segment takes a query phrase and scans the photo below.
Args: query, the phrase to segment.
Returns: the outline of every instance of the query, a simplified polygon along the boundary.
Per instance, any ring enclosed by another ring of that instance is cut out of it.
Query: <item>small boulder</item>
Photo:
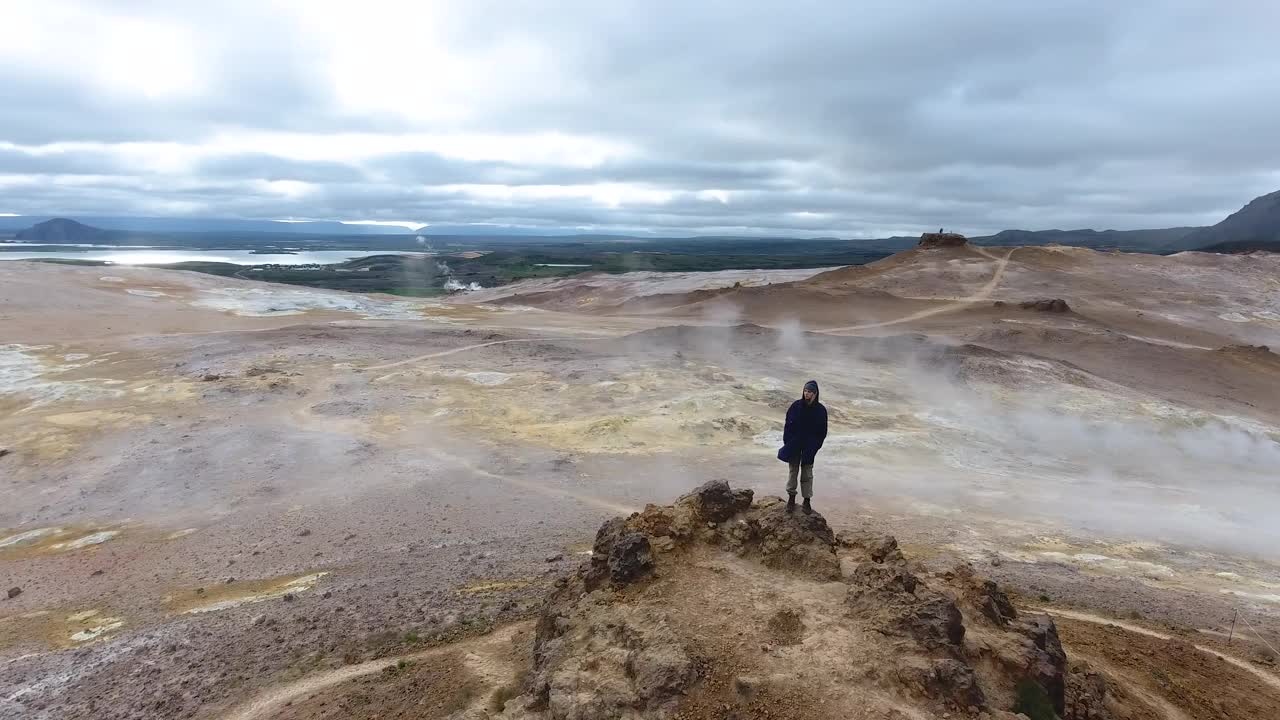
[[[22,594],[23,590],[21,587],[14,586],[7,590],[7,599],[13,599],[17,597]]]
[[[959,592],[961,602],[994,624],[1003,627],[1010,622],[1017,619],[1018,613],[1005,592],[994,582],[977,574],[973,566],[967,563],[961,563],[943,575],[944,579]]]
[[[910,656],[897,661],[896,679],[908,689],[921,696],[943,700],[957,707],[984,707],[986,700],[973,669],[964,663],[952,658],[934,659],[916,656]]]
[[[838,537],[838,542],[842,548],[861,550],[874,562],[879,563],[889,562],[894,563],[904,559],[901,553],[895,537],[891,535],[860,531],[850,531],[841,533]]]
[[[668,700],[679,696],[692,678],[694,669],[693,662],[683,647],[676,642],[652,644],[630,652],[626,662],[626,668],[632,680],[636,694],[648,704],[660,706]]]
[[[589,570],[583,578],[587,591],[595,589],[609,577],[609,561],[615,545],[623,535],[628,532],[625,518],[614,517],[605,521],[597,531],[593,546]]]
[[[848,579],[853,583],[874,591],[913,594],[918,586],[918,578],[902,567],[889,566],[872,562],[865,562],[857,565],[853,570]]]
[[[609,577],[612,582],[619,585],[633,582],[653,572],[654,565],[651,547],[647,536],[640,533],[628,533],[618,538],[608,555],[608,565]]]
[[[939,647],[947,645],[958,647],[962,645],[965,632],[962,616],[954,601],[941,593],[926,589],[922,592],[918,589],[915,603],[911,604],[908,611],[901,616],[897,624],[899,628],[922,642],[928,647]]]
[[[914,638],[924,647],[933,650],[941,649],[953,651],[961,647],[965,633],[962,614],[952,598],[917,582],[910,593],[903,589],[914,576],[890,574],[883,566],[869,564],[865,579],[875,584],[871,586],[852,584],[847,593],[846,601],[856,615],[863,618],[880,632],[890,635]],[[882,572],[874,572],[869,569],[880,567]]]
[[[1112,715],[1106,704],[1107,692],[1107,682],[1105,676],[1087,669],[1073,669],[1066,678],[1063,720],[1112,720]]]
[[[678,499],[676,504],[691,507],[704,522],[719,523],[750,508],[754,492],[749,489],[732,490],[727,481],[722,479],[710,481]]]

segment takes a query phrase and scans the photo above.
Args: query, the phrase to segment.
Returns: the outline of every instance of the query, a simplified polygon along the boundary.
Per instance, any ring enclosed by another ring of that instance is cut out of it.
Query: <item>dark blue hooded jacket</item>
[[[816,381],[810,381],[806,386],[812,385],[815,392],[815,401],[810,405],[802,398],[794,402],[787,411],[784,429],[783,446],[778,453],[778,459],[790,463],[798,460],[802,465],[813,465],[817,453],[824,443],[828,431],[827,410],[819,401],[820,395]]]

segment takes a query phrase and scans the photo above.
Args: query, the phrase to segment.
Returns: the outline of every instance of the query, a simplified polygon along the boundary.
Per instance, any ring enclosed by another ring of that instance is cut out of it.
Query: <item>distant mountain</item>
[[[1161,229],[1120,231],[1114,230],[1099,231],[1090,229],[1029,231],[1025,230],[1006,230],[994,235],[969,239],[975,244],[1009,246],[1058,244],[1096,249],[1113,249],[1132,252],[1169,253],[1195,248],[1200,244],[1190,238],[1193,234],[1206,228],[1186,227]]]
[[[1280,243],[1280,190],[1256,198],[1242,208],[1214,226],[1201,229],[1186,239],[1194,246],[1212,252],[1241,252],[1250,249],[1275,249]]]
[[[770,244],[779,249],[798,242],[821,242],[856,246],[860,251],[892,253],[916,247],[918,235],[853,239],[744,236],[740,237],[708,236],[682,237],[579,232],[568,228],[516,228],[482,223],[429,225],[416,231],[397,226],[354,225],[331,221],[288,222],[268,220],[82,216],[73,220],[35,216],[0,216],[0,233],[11,232],[52,221],[59,224],[72,223],[99,233],[92,241],[103,244],[129,244],[227,249],[266,246],[326,247],[330,249],[362,249],[368,247],[386,250],[418,249],[417,235],[425,237],[425,244],[440,246],[483,244],[491,245],[571,242],[587,244],[604,243],[632,244],[686,242],[692,252],[700,242],[716,246],[732,240],[753,251],[761,244]],[[1280,191],[1255,200],[1239,212],[1211,228],[1182,227],[1142,230],[1006,230],[992,235],[969,238],[973,244],[1009,246],[1058,244],[1104,250],[1166,254],[1227,242],[1262,243],[1280,241]],[[36,236],[43,242],[78,242],[66,238],[79,237],[82,243],[90,236],[79,230],[67,230],[63,235],[52,229]],[[1246,251],[1255,247],[1234,245],[1223,248],[1225,252]]]
[[[65,218],[54,218],[37,224],[16,233],[15,239],[24,242],[48,243],[53,244],[66,244],[93,243],[101,239],[109,233],[105,230]]]
[[[1267,241],[1262,239],[1252,241],[1228,241],[1198,248],[1199,251],[1226,254],[1239,254],[1260,251],[1280,253],[1280,240]]]

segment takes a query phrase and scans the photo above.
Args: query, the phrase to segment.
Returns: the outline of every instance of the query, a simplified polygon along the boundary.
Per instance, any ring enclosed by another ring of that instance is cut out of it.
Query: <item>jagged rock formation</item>
[[[780,498],[754,499],[751,490],[734,490],[724,481],[713,481],[667,506],[648,505],[643,512],[606,521],[597,534],[591,560],[557,583],[538,620],[531,670],[521,692],[498,711],[474,711],[458,717],[557,720],[752,718],[851,718],[964,717],[1012,720],[1013,710],[1030,697],[1066,720],[1107,720],[1106,679],[1090,670],[1071,674],[1053,620],[1045,615],[1021,616],[1005,593],[966,564],[932,576],[907,560],[891,536],[854,532],[835,535],[821,514],[788,513]]]
[[[957,233],[923,233],[917,246],[922,248],[941,247],[962,247],[968,244],[968,240],[964,235]]]

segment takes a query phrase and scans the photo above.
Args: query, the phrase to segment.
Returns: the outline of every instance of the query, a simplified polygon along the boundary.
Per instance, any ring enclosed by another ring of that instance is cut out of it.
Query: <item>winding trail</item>
[[[272,717],[281,708],[294,701],[357,678],[376,673],[399,661],[414,662],[439,657],[446,654],[463,651],[483,656],[498,655],[510,646],[511,639],[520,631],[532,627],[532,622],[527,621],[501,628],[485,636],[452,644],[445,645],[409,654],[384,658],[308,675],[296,681],[270,688],[223,716],[223,720],[260,720]],[[492,682],[495,678],[486,676],[485,680]],[[493,663],[486,663],[486,667],[492,667]]]
[[[971,296],[937,307],[917,312],[891,320],[849,326],[819,329],[817,332],[829,333],[846,332],[887,327],[963,309],[990,297],[1002,279],[1011,256],[1018,248],[1011,249],[1002,257],[995,256],[984,248],[969,246],[973,251],[996,262],[996,267],[990,280]]]
[[[485,470],[462,458],[437,449],[426,449],[425,452],[447,463],[459,466],[476,475],[548,496],[576,501],[609,512],[626,516],[639,511],[639,508],[627,506],[594,496],[576,492],[514,475],[502,475]]]
[[[365,371],[375,371],[386,370],[414,364],[431,359],[448,356],[486,347],[508,344],[544,342],[555,338],[543,337],[541,338],[530,338],[510,339],[486,342],[427,354],[403,360],[360,368]],[[583,338],[563,338],[577,340]],[[603,339],[598,337],[593,339]]]

